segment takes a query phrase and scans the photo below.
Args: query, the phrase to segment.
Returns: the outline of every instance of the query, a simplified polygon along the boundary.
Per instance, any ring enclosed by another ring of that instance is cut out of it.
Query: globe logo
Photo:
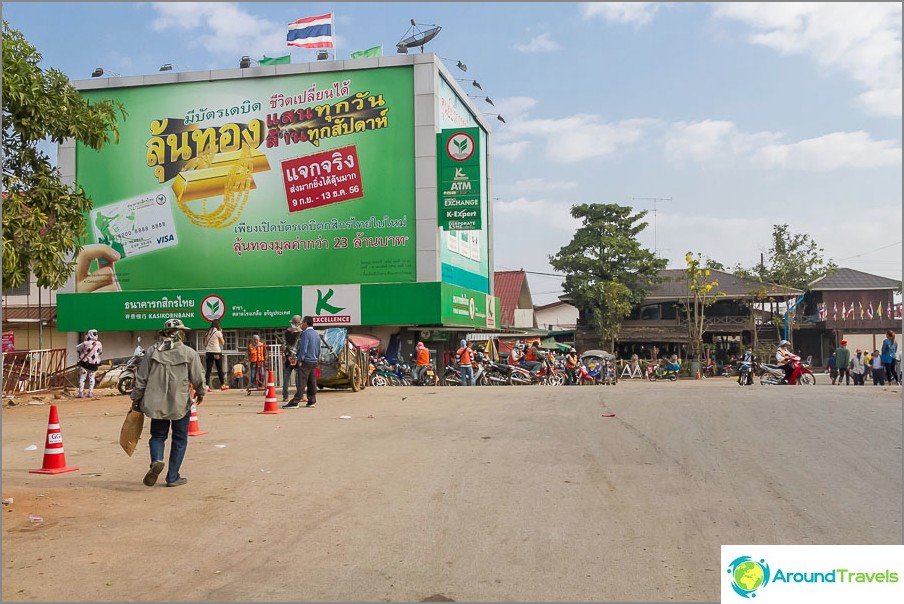
[[[768,584],[770,577],[770,571],[769,566],[764,560],[754,561],[750,556],[741,556],[732,561],[726,572],[732,577],[732,588],[739,595],[746,598],[751,598],[756,597],[755,591]]]

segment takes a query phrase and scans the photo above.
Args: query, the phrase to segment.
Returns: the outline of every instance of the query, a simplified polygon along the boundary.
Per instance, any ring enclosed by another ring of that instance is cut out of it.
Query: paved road
[[[902,539],[902,397],[898,387],[739,387],[728,379],[668,383],[623,382],[614,387],[370,388],[361,393],[324,392],[316,409],[261,416],[264,396],[214,392],[200,409],[199,425],[210,434],[191,438],[183,473],[190,483],[176,489],[140,484],[147,464],[145,439],[130,459],[116,445],[125,398],[58,401],[67,463],[80,471],[51,477],[27,473],[41,465],[48,406],[3,408],[3,496],[16,499],[3,513],[3,601],[91,600],[96,601],[418,601],[437,596],[460,601],[715,601],[719,599],[720,544],[893,544]]]

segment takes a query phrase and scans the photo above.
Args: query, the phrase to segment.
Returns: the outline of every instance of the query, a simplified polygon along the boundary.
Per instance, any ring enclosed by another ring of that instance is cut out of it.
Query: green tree
[[[818,278],[836,271],[838,267],[833,261],[824,259],[824,250],[807,234],[792,234],[787,224],[773,225],[772,243],[765,260],[758,265],[751,267],[736,266],[734,273],[739,276],[765,283],[772,283],[797,289],[805,292],[809,290],[809,284]],[[799,315],[804,309],[799,305],[789,316],[789,338],[792,334]],[[783,331],[784,317],[774,309],[773,321],[779,334]],[[770,297],[767,301],[774,308],[774,299]]]
[[[782,225],[773,225],[772,243],[767,255],[768,261],[749,268],[737,265],[734,271],[736,275],[750,279],[787,286],[804,291],[808,290],[809,283],[818,278],[836,271],[838,267],[830,260],[825,260],[823,256],[824,252],[808,234],[791,234],[787,224]]]
[[[73,258],[85,233],[85,214],[91,207],[91,202],[82,188],[63,185],[59,170],[52,166],[48,156],[38,148],[41,141],[58,143],[71,138],[93,149],[99,149],[112,140],[118,142],[117,112],[125,120],[126,114],[121,104],[108,100],[91,104],[80,95],[62,71],[54,69],[43,70],[39,65],[43,58],[21,33],[3,20],[2,45],[2,69],[3,152],[2,167],[3,200],[2,275],[4,288],[13,288],[22,284],[33,270],[39,287],[58,288],[64,284],[72,272]]]
[[[709,265],[709,258],[705,262],[698,253],[696,257],[688,251],[685,258],[687,268],[686,273],[687,295],[682,304],[685,310],[691,347],[691,357],[698,362],[702,358],[703,344],[703,336],[705,332],[705,309],[716,301],[723,294],[717,290],[718,281],[710,278],[712,269]]]
[[[640,245],[635,237],[648,226],[642,220],[647,212],[643,211],[633,214],[633,208],[614,204],[579,204],[571,207],[571,216],[582,221],[570,243],[560,249],[558,253],[550,257],[550,266],[566,275],[562,288],[586,317],[587,322],[595,327],[600,337],[600,343],[613,342],[619,332],[623,319],[630,314],[632,306],[643,300],[651,284],[659,281],[658,272],[666,267],[667,260],[656,258],[654,254]]]

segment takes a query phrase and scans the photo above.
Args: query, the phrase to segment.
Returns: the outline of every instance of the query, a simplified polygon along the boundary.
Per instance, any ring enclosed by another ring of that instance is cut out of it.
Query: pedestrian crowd
[[[880,349],[874,349],[871,353],[858,347],[852,352],[848,347],[847,339],[842,339],[840,345],[832,354],[827,362],[827,371],[832,381],[832,385],[865,385],[867,378],[875,385],[901,385],[901,353],[898,347],[895,333],[889,329]]]

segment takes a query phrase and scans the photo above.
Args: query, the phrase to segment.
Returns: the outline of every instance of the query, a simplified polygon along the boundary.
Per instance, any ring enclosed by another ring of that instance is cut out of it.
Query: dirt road
[[[51,477],[27,472],[41,467],[49,406],[3,407],[2,496],[15,502],[2,508],[3,601],[420,601],[430,597],[477,601],[715,601],[719,599],[720,544],[887,544],[902,542],[902,398],[898,387],[739,387],[727,378],[673,383],[623,382],[614,387],[370,388],[360,393],[322,392],[316,408],[262,416],[263,394],[212,393],[199,409],[199,425],[210,434],[191,438],[183,472],[190,482],[179,488],[141,485],[148,464],[147,429],[134,457],[128,458],[118,446],[118,432],[128,405],[126,397],[58,401],[67,464],[80,470]]]

